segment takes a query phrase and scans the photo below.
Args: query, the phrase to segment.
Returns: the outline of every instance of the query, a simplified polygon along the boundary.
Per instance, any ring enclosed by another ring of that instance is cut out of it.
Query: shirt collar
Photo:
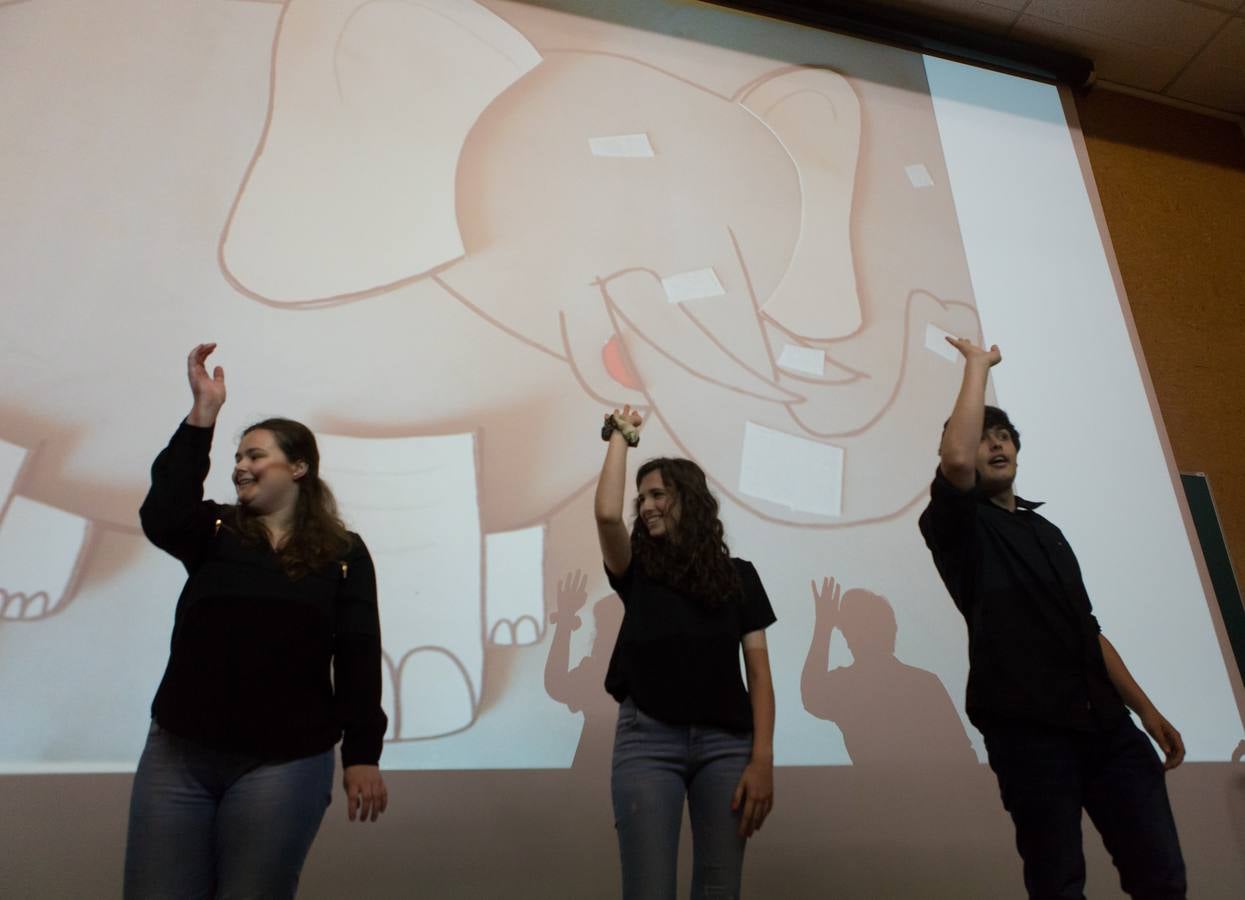
[[[1013,495],[1017,509],[1022,509],[1032,511],[1044,505],[1045,501],[1034,501],[1026,499],[1018,495]],[[990,497],[979,492],[978,497],[979,502],[997,505],[992,503]]]

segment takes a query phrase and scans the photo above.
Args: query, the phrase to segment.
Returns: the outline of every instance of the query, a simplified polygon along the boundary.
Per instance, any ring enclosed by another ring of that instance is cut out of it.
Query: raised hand
[[[557,625],[569,625],[572,631],[578,628],[581,622],[577,614],[586,605],[587,599],[586,587],[587,577],[580,569],[559,580],[557,588],[557,606],[555,611],[550,614],[550,620]]]
[[[644,419],[640,412],[625,404],[622,410],[615,409],[612,414],[613,418],[617,421],[628,424],[633,428],[637,430],[643,425]]]
[[[226,391],[223,368],[218,365],[210,376],[205,365],[206,358],[217,348],[215,343],[198,344],[190,353],[187,360],[187,374],[194,400],[191,413],[187,418],[189,424],[204,427],[212,426],[226,398]]]
[[[816,621],[826,624],[831,623],[837,620],[842,606],[842,587],[834,578],[823,578],[820,590],[814,579],[811,584],[814,600]]]
[[[955,347],[968,362],[980,361],[991,367],[998,364],[1002,359],[1001,353],[997,345],[993,345],[987,350],[973,343],[970,339],[947,336],[946,339],[948,343]]]

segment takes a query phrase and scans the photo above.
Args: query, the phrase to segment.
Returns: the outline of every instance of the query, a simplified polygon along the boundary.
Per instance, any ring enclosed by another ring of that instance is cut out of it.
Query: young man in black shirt
[[[919,525],[941,577],[968,625],[970,666],[965,710],[982,733],[1005,807],[1013,820],[1030,898],[1084,898],[1085,866],[1081,842],[1082,809],[1088,811],[1119,871],[1122,889],[1132,897],[1184,898],[1186,889],[1185,870],[1164,781],[1164,770],[1178,766],[1185,753],[1179,732],[1152,705],[1098,626],[1074,555],[1060,531],[1013,491],[1020,440],[1005,412],[984,404],[989,370],[1002,360],[997,346],[985,350],[966,339],[947,338],[966,360],[962,387],[941,439],[939,466]],[[1130,707],[1167,757],[1164,763],[1130,717]]]

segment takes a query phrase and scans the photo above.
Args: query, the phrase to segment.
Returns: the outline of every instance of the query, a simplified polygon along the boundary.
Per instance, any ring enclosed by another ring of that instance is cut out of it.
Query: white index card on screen
[[[778,360],[779,366],[790,371],[794,371],[817,376],[824,376],[825,364],[825,352],[819,349],[785,344]]]
[[[905,166],[905,171],[912,186],[916,188],[926,188],[934,186],[934,182],[926,166],[918,163]]]
[[[949,344],[946,339],[954,336],[932,324],[927,324],[925,336],[925,348],[951,362],[955,362],[961,357],[956,348]]]
[[[662,279],[662,285],[669,303],[680,303],[696,299],[723,296],[726,292],[712,267],[672,275]]]
[[[590,150],[594,156],[616,158],[652,158],[656,155],[646,133],[629,134],[597,137],[589,139]]]
[[[0,505],[4,504],[13,489],[17,477],[27,453],[25,448],[0,440]]]
[[[748,421],[745,426],[739,488],[742,493],[779,504],[795,510],[829,516],[841,516],[844,451],[841,447],[788,434]]]

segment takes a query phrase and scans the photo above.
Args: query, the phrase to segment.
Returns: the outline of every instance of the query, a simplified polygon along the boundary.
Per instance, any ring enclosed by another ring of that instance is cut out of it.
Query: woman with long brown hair
[[[629,533],[624,518],[627,448],[637,445],[643,418],[629,407],[606,415],[602,434],[609,444],[595,495],[595,518],[608,581],[624,602],[625,613],[604,686],[620,704],[613,755],[611,789],[620,848],[624,900],[674,900],[679,835],[685,798],[693,830],[692,899],[739,896],[744,845],[772,809],[774,699],[764,630],[776,619],[755,566],[730,555],[716,501],[699,466],[687,459],[661,458],[647,461],[636,474],[635,518]],[[741,645],[748,686],[740,678],[739,657]]]
[[[152,485],[139,513],[144,531],[153,543],[179,560],[189,574],[176,606],[169,662],[152,706],[152,723],[132,790],[125,870],[125,898],[294,897],[301,868],[330,800],[334,765],[332,747],[340,741],[349,820],[375,821],[388,802],[378,763],[388,720],[381,707],[381,648],[373,563],[361,538],[343,526],[330,488],[321,480],[315,436],[298,421],[269,418],[246,429],[234,455],[235,504],[224,505],[202,499],[214,426],[226,394],[222,368],[209,375],[204,363],[216,344],[200,344],[188,356],[188,375],[194,399],[192,409],[152,467]]]

